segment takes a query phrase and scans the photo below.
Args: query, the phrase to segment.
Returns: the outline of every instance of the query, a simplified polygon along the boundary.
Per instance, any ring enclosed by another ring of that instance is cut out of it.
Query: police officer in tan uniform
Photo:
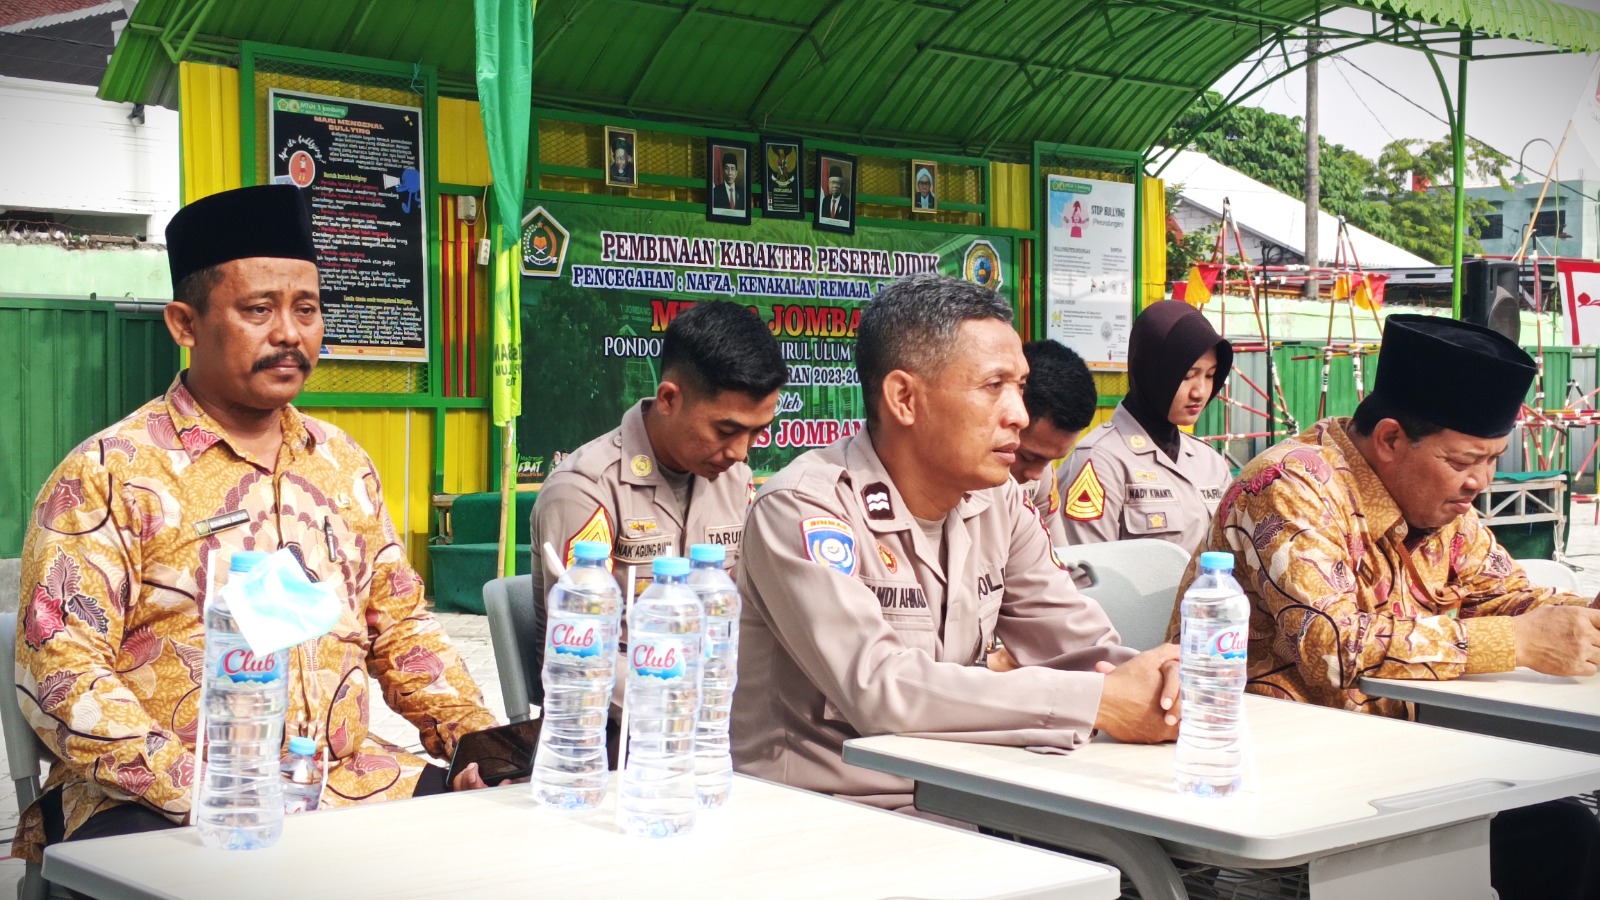
[[[1232,346],[1218,335],[1199,311],[1180,301],[1161,301],[1145,309],[1131,328],[1129,351],[1129,392],[1109,421],[1083,437],[1059,473],[1063,487],[1061,515],[1069,545],[1141,538],[1165,539],[1191,552],[1205,536],[1231,475],[1225,459],[1213,448],[1179,428],[1194,425],[1204,407],[1221,388],[1231,367]]]
[[[901,280],[884,289],[863,315],[855,354],[869,416],[866,430],[797,459],[769,481],[750,508],[739,575],[744,601],[739,682],[732,723],[735,766],[748,774],[897,809],[910,803],[910,781],[843,764],[842,743],[855,736],[899,732],[942,735],[978,742],[1072,749],[1098,728],[1123,741],[1172,740],[1177,724],[1176,648],[1169,644],[1141,655],[1123,646],[1099,605],[1078,593],[1052,556],[1048,539],[1010,472],[1027,418],[1021,397],[1028,366],[1006,302],[977,285],[931,274]],[[992,635],[999,635],[1022,668],[1001,673],[984,668],[983,649]]]
[[[787,381],[787,369],[775,339],[758,317],[742,306],[723,301],[696,304],[676,317],[666,331],[662,349],[660,382],[653,398],[642,400],[625,414],[620,427],[583,445],[552,472],[541,489],[531,517],[532,569],[541,621],[545,597],[560,575],[546,566],[540,549],[549,542],[563,565],[570,565],[575,543],[593,539],[613,546],[613,569],[625,592],[628,566],[636,566],[641,583],[650,579],[650,560],[669,551],[683,556],[694,543],[718,543],[727,547],[727,568],[737,565],[745,513],[754,491],[751,471],[745,463],[751,443],[774,420],[779,388]]]
[[[1052,548],[1066,545],[1068,540],[1060,514],[1061,496],[1054,463],[1066,456],[1093,419],[1098,397],[1092,374],[1078,354],[1054,340],[1037,340],[1024,345],[1023,350],[1030,368],[1022,397],[1030,421],[1022,431],[1011,473],[1022,488],[1025,500],[1036,512],[1050,537]]]

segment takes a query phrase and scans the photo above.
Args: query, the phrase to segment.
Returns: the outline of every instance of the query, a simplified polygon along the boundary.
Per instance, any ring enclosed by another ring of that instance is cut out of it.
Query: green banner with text
[[[747,305],[770,327],[790,367],[790,382],[781,392],[776,422],[751,453],[750,464],[758,476],[771,474],[805,450],[826,445],[863,427],[864,409],[853,360],[856,329],[863,309],[881,287],[904,275],[933,271],[987,285],[1015,304],[1013,241],[1007,237],[924,229],[859,226],[854,236],[814,230],[808,221],[756,219],[746,227],[708,222],[703,213],[649,210],[569,201],[530,203],[521,227],[523,401],[518,430],[518,482],[536,483],[576,447],[617,427],[626,409],[655,392],[662,337],[673,316],[695,302],[722,299]]]

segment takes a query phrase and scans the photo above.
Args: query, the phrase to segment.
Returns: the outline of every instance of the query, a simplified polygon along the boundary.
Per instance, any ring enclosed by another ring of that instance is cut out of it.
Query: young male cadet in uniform
[[[744,601],[738,691],[733,710],[733,756],[740,772],[894,809],[910,805],[911,782],[842,763],[843,741],[869,734],[912,733],[988,743],[1074,749],[1098,728],[1123,741],[1152,742],[1174,739],[1178,722],[1176,646],[1139,654],[1123,646],[1099,605],[1079,594],[1053,559],[1048,539],[1010,472],[1027,418],[1022,397],[1028,367],[1006,303],[986,288],[929,273],[894,282],[872,301],[860,323],[855,356],[867,409],[866,430],[800,457],[767,482],[749,510],[739,579]],[[1001,673],[984,668],[983,649],[998,634],[1022,668]]]
[[[46,842],[177,827],[190,815],[207,580],[218,577],[235,551],[290,549],[313,581],[336,586],[342,614],[331,632],[289,650],[287,735],[313,736],[331,759],[324,807],[446,791],[445,771],[368,733],[373,676],[388,704],[418,728],[423,748],[446,760],[463,734],[498,724],[424,600],[422,581],[409,566],[371,459],[346,433],[291,406],[318,358],[324,331],[309,211],[301,191],[289,185],[240,188],[206,197],[179,210],[165,231],[175,299],[165,309],[166,326],[191,360],[165,393],[77,447],[57,468],[39,495],[23,551],[24,604],[18,628],[16,675],[21,709],[55,755],[42,798],[22,813],[13,850],[36,861]],[[455,787],[483,786],[474,771]]]
[[[1029,423],[1021,432],[1011,474],[1022,487],[1025,500],[1035,511],[1048,532],[1053,547],[1065,546],[1068,540],[1060,515],[1061,501],[1054,463],[1068,455],[1081,434],[1092,422],[1098,399],[1097,389],[1087,365],[1075,352],[1054,340],[1037,340],[1023,346],[1029,371],[1022,395]]]
[[[1131,328],[1128,353],[1129,392],[1109,421],[1084,436],[1059,472],[1063,485],[1063,522],[1069,544],[1083,544],[1145,538],[1166,540],[1189,552],[1204,537],[1231,473],[1226,461],[1214,448],[1180,429],[1195,424],[1205,406],[1220,391],[1231,369],[1232,345],[1218,335],[1200,311],[1181,301],[1161,301],[1143,309]]]
[[[545,565],[540,549],[550,542],[564,566],[571,564],[577,541],[600,541],[613,546],[613,570],[625,592],[627,566],[637,564],[640,582],[649,581],[651,560],[669,551],[683,556],[694,543],[724,544],[727,568],[737,565],[745,514],[755,488],[746,461],[750,447],[774,420],[779,391],[789,376],[775,337],[754,313],[729,301],[698,303],[674,317],[664,336],[657,393],[628,410],[618,428],[583,445],[550,474],[540,492],[531,517],[532,569],[541,621],[545,598],[561,574]]]
[[[1236,576],[1252,602],[1247,689],[1254,693],[1406,719],[1412,710],[1401,701],[1370,697],[1359,690],[1360,677],[1439,679],[1525,667],[1556,675],[1593,675],[1600,660],[1600,613],[1587,598],[1533,585],[1481,520],[1471,502],[1491,481],[1536,370],[1532,360],[1510,340],[1490,330],[1445,318],[1395,314],[1386,320],[1374,390],[1349,418],[1328,418],[1255,457],[1228,488],[1201,549],[1232,552]],[[1595,818],[1575,803],[1504,812],[1492,822],[1492,870],[1501,897],[1595,897]],[[1544,858],[1554,846],[1567,863]],[[1179,630],[1175,606],[1169,637]],[[1196,575],[1193,561],[1183,587]],[[1515,868],[1518,859],[1539,861]]]

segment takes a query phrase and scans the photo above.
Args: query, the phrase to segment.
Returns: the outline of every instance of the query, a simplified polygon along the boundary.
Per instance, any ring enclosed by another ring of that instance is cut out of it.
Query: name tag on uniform
[[[244,510],[238,510],[198,522],[194,527],[199,537],[204,537],[243,524],[249,520],[249,513]]]
[[[1204,501],[1216,503],[1220,501],[1223,491],[1221,487],[1200,488],[1200,495]]]
[[[1175,500],[1174,491],[1170,487],[1128,485],[1127,490],[1127,501],[1132,502],[1165,502]]]
[[[743,525],[720,526],[708,528],[706,532],[706,542],[734,549],[739,547],[742,539]]]

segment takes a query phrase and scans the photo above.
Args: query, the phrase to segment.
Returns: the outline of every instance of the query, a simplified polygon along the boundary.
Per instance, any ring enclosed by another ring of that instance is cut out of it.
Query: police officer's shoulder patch
[[[808,557],[814,562],[830,567],[846,575],[853,575],[857,567],[854,532],[847,523],[832,517],[811,517],[800,522],[802,535]]]
[[[1086,460],[1082,468],[1066,491],[1066,500],[1065,513],[1068,518],[1079,521],[1092,521],[1100,518],[1104,512],[1105,490],[1094,469],[1092,460]]]

